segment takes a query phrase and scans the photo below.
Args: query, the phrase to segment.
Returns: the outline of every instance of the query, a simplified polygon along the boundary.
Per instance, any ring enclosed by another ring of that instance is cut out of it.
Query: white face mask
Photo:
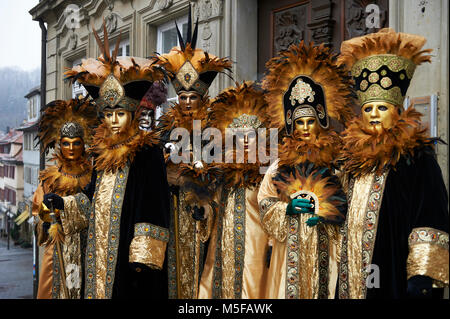
[[[153,111],[149,109],[143,109],[139,117],[139,128],[142,130],[147,131],[151,130],[151,127],[153,119]]]

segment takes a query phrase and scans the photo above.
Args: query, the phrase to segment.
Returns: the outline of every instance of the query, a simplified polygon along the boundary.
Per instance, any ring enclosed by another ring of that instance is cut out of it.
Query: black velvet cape
[[[433,150],[428,145],[415,150],[413,157],[402,157],[395,167],[390,169],[386,181],[379,217],[372,262],[380,268],[380,287],[367,289],[367,299],[378,298],[407,298],[407,278],[408,238],[413,228],[422,227],[430,227],[449,233],[448,197],[441,170],[435,158]]]
[[[148,223],[168,229],[170,220],[169,193],[166,171],[162,150],[159,146],[150,146],[146,145],[136,153],[130,168],[121,213],[119,246],[113,288],[112,298],[135,299],[168,299],[167,260],[167,249],[162,270],[154,270],[142,264],[134,263],[129,263],[129,248],[134,235],[134,224],[139,223]],[[95,191],[97,172],[94,171],[89,185],[85,188],[84,192],[91,201]]]

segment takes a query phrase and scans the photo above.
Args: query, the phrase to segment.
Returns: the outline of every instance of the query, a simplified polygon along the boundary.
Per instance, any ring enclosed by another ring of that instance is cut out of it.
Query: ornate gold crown
[[[344,41],[341,46],[341,53],[338,59],[338,64],[345,66],[355,80],[356,90],[360,105],[373,101],[386,101],[394,105],[401,107],[415,70],[416,66],[424,62],[431,62],[430,56],[425,54],[431,52],[431,49],[420,51],[426,41],[425,37],[403,33],[397,33],[390,28],[386,28],[374,33]]]

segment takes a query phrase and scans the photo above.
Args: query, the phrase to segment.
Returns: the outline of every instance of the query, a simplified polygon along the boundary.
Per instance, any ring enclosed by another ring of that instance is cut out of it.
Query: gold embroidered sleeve
[[[134,237],[130,245],[129,256],[129,263],[140,263],[145,265],[152,269],[156,269],[161,270],[163,266],[167,244],[169,237],[169,230],[149,223],[136,223],[134,229]]]
[[[64,203],[64,210],[60,212],[61,221],[65,235],[71,235],[79,232],[88,227],[88,214],[90,206],[90,202],[86,195],[79,193],[79,194],[67,196],[63,197]]]
[[[424,227],[422,228],[414,228],[411,233],[408,240],[409,248],[409,253],[407,261],[407,279],[417,275],[422,275],[430,277],[434,279],[434,286],[439,287],[449,286],[449,254],[448,250],[449,246],[449,237],[447,233],[433,228]]]

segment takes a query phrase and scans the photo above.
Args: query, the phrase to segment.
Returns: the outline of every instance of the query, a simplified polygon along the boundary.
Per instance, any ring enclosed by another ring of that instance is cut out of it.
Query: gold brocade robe
[[[88,226],[86,218],[82,216],[71,214],[69,212],[61,211],[61,217],[64,216],[62,226],[64,233],[64,243],[61,248],[63,253],[63,261],[65,265],[66,283],[68,290],[70,299],[79,299],[81,295],[81,287],[83,267],[83,256],[85,245],[84,238],[86,234],[82,233]],[[38,235],[38,244],[44,247],[44,252],[39,273],[39,283],[37,299],[65,299],[61,284],[61,270],[57,256],[56,248],[54,244],[48,242],[48,236],[43,229],[43,221],[40,220],[36,228]],[[33,215],[38,216],[44,194],[55,191],[48,184],[41,182],[33,196]],[[81,186],[86,186],[88,179],[82,182]],[[62,196],[68,193],[59,193]],[[79,191],[74,188],[74,192]],[[90,176],[90,173],[86,175]]]
[[[215,217],[213,229],[210,239],[204,270],[201,278],[199,290],[199,299],[259,299],[264,298],[266,287],[267,273],[266,258],[269,238],[263,230],[260,223],[257,199],[257,188],[232,188],[222,202],[226,204]]]
[[[339,226],[319,223],[316,227],[310,227],[304,222],[311,217],[308,213],[295,216],[286,216],[287,203],[280,200],[272,179],[276,174],[278,161],[270,166],[265,175],[258,192],[258,200],[263,228],[273,239],[272,254],[268,273],[266,290],[263,298],[274,299],[320,299],[334,298],[337,279],[339,231]]]
[[[169,291],[169,298],[174,299],[196,299],[198,294],[199,277],[203,267],[204,248],[204,244],[208,238],[207,232],[210,227],[205,224],[211,225],[211,217],[205,221],[197,221],[192,218],[192,212],[187,209],[185,199],[186,193],[185,188],[181,186],[178,192],[171,195],[171,214],[170,237],[168,245],[168,269]]]

